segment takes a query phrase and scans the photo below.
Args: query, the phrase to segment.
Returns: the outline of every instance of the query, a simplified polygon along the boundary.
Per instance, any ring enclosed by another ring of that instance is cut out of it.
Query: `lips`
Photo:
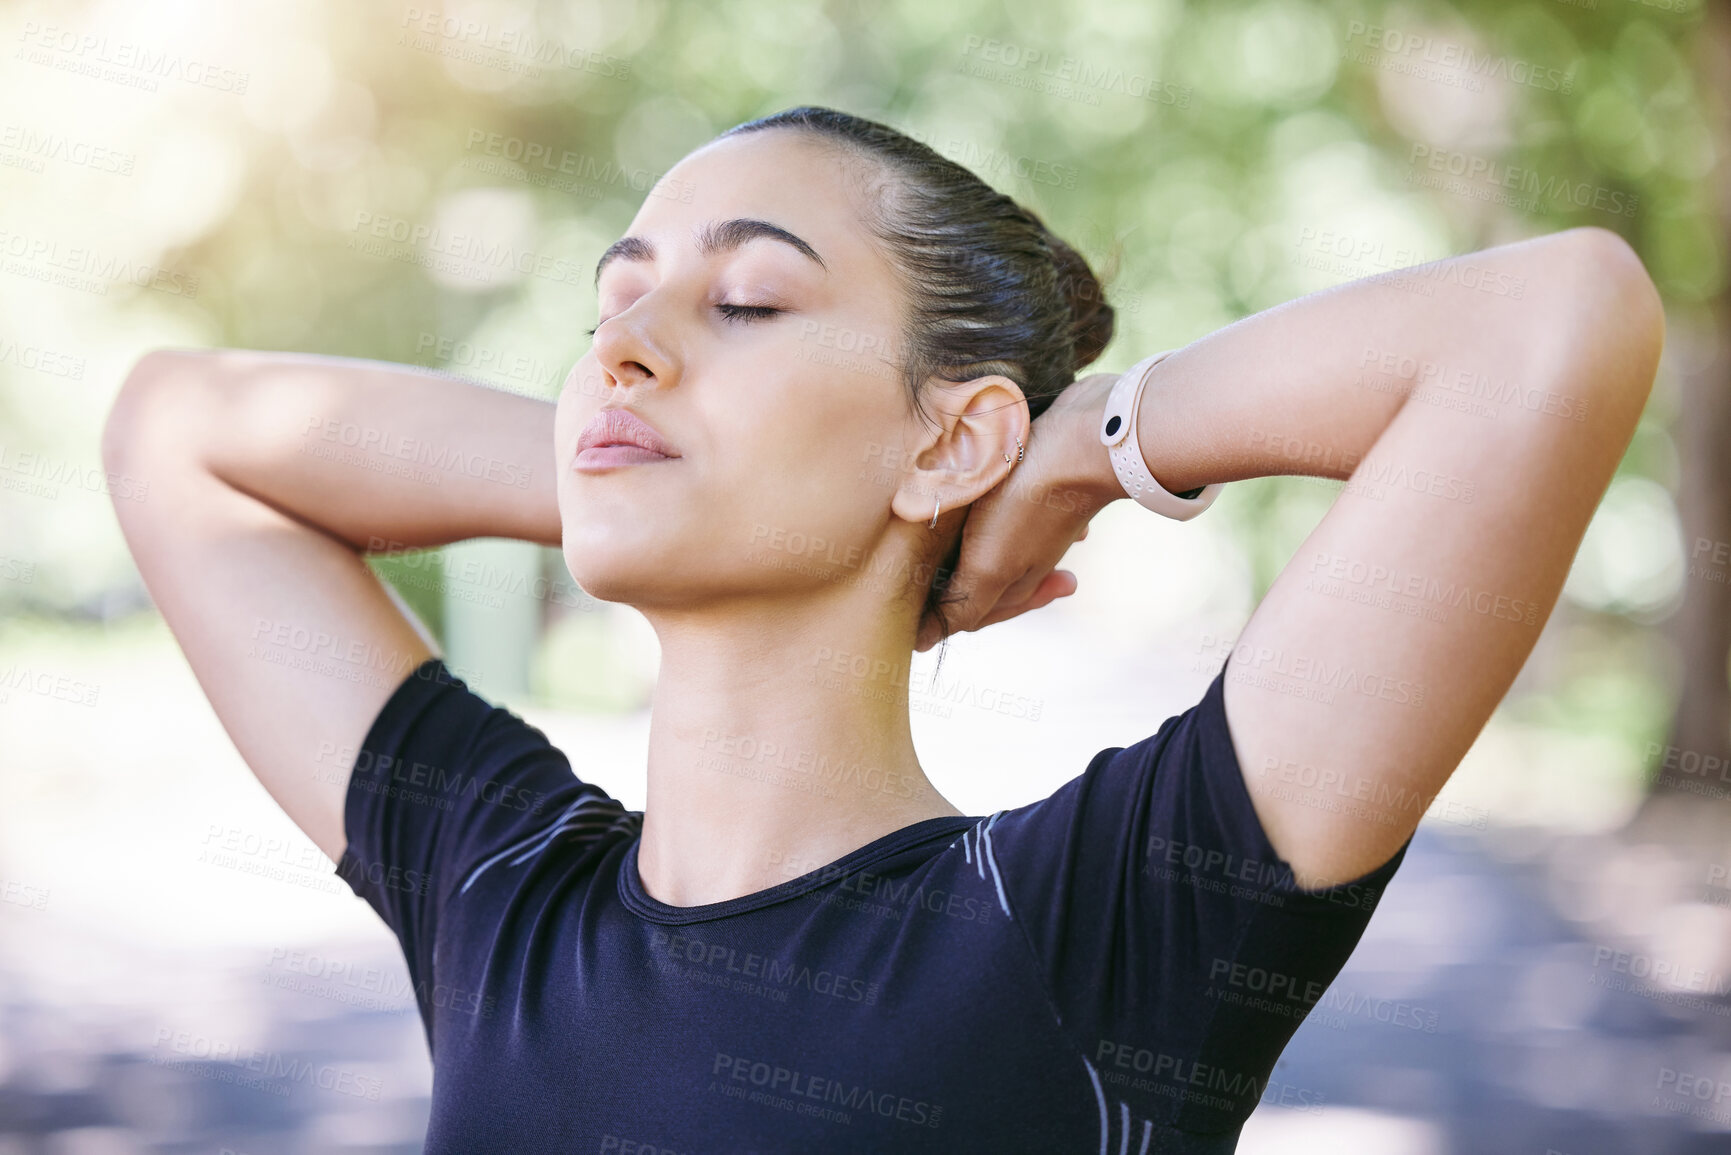
[[[632,412],[621,408],[606,408],[599,411],[584,429],[578,441],[575,464],[578,468],[599,467],[676,459],[680,456],[653,428]]]

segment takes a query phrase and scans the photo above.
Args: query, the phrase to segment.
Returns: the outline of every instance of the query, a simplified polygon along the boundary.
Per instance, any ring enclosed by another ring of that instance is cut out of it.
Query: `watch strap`
[[[1127,496],[1149,510],[1175,520],[1190,520],[1213,503],[1223,485],[1216,483],[1182,494],[1174,494],[1160,485],[1149,470],[1140,448],[1137,428],[1140,404],[1146,381],[1153,367],[1175,350],[1167,350],[1143,359],[1120,377],[1109,394],[1102,419],[1100,441],[1107,447],[1114,471]]]

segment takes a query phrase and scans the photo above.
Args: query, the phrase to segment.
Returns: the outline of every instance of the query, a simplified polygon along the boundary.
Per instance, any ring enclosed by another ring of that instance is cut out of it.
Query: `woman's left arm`
[[[1271,843],[1307,888],[1353,879],[1383,863],[1410,835],[1519,672],[1553,606],[1590,520],[1629,441],[1653,381],[1664,337],[1660,297],[1631,247],[1609,231],[1585,227],[1334,287],[1246,318],[1167,357],[1151,372],[1136,429],[1149,470],[1171,492],[1258,476],[1298,474],[1347,480],[1346,487],[1265,596],[1230,652],[1225,689],[1227,720],[1251,798]],[[1035,424],[1030,444],[1048,430],[1068,448],[1045,459],[1068,462],[1069,484],[1105,501],[1122,495],[1097,432],[1110,376],[1084,378]],[[1008,607],[1049,575],[1051,561],[1002,586],[994,604]],[[995,519],[1026,517],[1008,500],[988,511]],[[960,576],[970,567],[965,536]]]

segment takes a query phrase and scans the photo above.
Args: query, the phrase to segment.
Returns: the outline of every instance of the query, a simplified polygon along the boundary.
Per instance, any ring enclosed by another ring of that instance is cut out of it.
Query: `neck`
[[[708,606],[701,615],[648,612],[661,643],[660,672],[652,699],[647,798],[637,867],[649,895],[676,907],[706,904],[746,895],[823,867],[879,837],[924,819],[961,813],[935,790],[918,762],[909,729],[908,686],[914,623],[877,606],[848,607],[844,593],[791,606],[784,600],[720,613]]]

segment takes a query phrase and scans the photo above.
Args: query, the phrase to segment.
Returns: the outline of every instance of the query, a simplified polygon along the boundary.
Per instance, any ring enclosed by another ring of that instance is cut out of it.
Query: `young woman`
[[[892,129],[826,109],[799,109],[737,127],[679,162],[666,179],[692,196],[652,195],[598,265],[599,323],[556,406],[381,363],[246,352],[155,352],[127,378],[104,432],[107,465],[150,481],[151,500],[118,509],[139,569],[222,721],[261,782],[399,937],[419,998],[435,1070],[428,1151],[1230,1152],[1284,1045],[1351,952],[1424,811],[1484,724],[1532,648],[1648,395],[1663,338],[1660,302],[1632,250],[1610,232],[1583,228],[1326,290],[1246,319],[1128,375],[1074,376],[1110,339],[1113,318],[1084,262],[1014,202]],[[1132,746],[1104,748],[1048,799],[988,816],[962,815],[930,785],[910,739],[907,674],[914,649],[1039,607],[1075,588],[1056,564],[1100,508],[1138,486],[1154,511],[1184,517],[1207,499],[1202,487],[1276,473],[1352,481],[1266,596],[1199,703]],[[480,535],[556,543],[585,591],[642,610],[661,641],[643,812],[628,812],[594,783],[608,769],[554,749],[541,732],[469,690],[361,559],[371,549],[435,546]]]

